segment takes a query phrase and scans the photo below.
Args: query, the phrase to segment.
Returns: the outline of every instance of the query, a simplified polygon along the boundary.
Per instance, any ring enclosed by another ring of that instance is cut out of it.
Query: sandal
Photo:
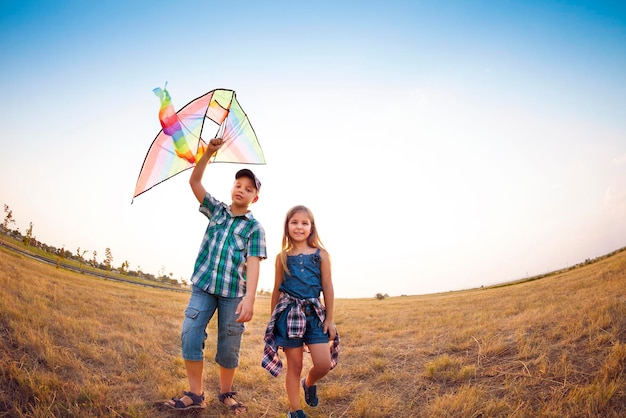
[[[246,410],[246,406],[242,403],[236,400],[234,396],[238,392],[225,392],[227,393],[219,394],[218,398],[220,402],[230,409],[235,415]],[[225,402],[227,398],[232,399],[235,403],[230,405]]]
[[[204,393],[197,395],[191,392],[187,391],[183,391],[183,395],[188,397],[192,400],[192,404],[187,405],[182,401],[182,397],[180,398],[171,398],[174,402],[173,406],[168,400],[164,405],[172,409],[181,410],[200,409],[205,408],[204,401]]]

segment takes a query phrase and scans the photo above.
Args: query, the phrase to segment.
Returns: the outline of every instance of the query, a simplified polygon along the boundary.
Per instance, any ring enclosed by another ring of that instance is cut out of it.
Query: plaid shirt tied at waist
[[[306,316],[304,308],[307,303],[313,306],[317,316],[322,323],[325,319],[325,309],[319,298],[298,299],[288,294],[283,292],[279,298],[278,302],[273,312],[267,327],[264,338],[265,345],[262,362],[262,366],[276,378],[282,369],[282,362],[278,353],[278,347],[275,340],[274,331],[275,324],[282,312],[289,308],[287,319],[287,333],[289,338],[302,338],[306,330]],[[335,337],[330,347],[331,353],[331,370],[337,365],[338,361],[340,337],[336,329],[336,333]]]

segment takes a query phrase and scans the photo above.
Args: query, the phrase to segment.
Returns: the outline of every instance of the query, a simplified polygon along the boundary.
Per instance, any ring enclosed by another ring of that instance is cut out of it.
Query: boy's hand
[[[204,152],[210,156],[220,149],[224,142],[223,138],[212,138],[207,145],[207,150]]]
[[[239,315],[236,322],[248,322],[252,319],[253,315],[253,310],[254,300],[248,297],[244,297],[239,304],[235,313]]]

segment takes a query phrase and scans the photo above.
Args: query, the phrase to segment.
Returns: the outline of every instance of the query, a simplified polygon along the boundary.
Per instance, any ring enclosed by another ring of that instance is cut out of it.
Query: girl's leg
[[[317,381],[323,377],[330,371],[331,365],[331,357],[330,348],[328,343],[322,343],[318,344],[312,344],[308,345],[310,352],[313,364],[307,375],[305,382],[307,387],[313,386]]]
[[[301,409],[300,402],[300,380],[303,364],[303,347],[298,347],[296,348],[284,348],[287,363],[286,382],[286,389],[291,411],[296,411]]]

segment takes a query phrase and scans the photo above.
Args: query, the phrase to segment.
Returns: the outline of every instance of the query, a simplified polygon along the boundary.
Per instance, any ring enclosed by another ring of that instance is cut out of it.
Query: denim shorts
[[[315,308],[310,305],[305,305],[304,309],[306,317],[306,330],[303,338],[287,338],[287,317],[291,306],[282,312],[275,325],[275,336],[277,345],[284,348],[295,348],[300,347],[304,344],[310,345],[314,344],[329,343],[329,335],[323,331],[323,322],[320,321],[316,313]]]
[[[217,347],[215,361],[222,367],[231,369],[239,366],[239,352],[243,333],[245,329],[245,324],[236,322],[237,318],[236,310],[242,298],[227,298],[207,293],[194,285],[192,289],[192,293],[186,310],[181,332],[182,352],[183,359],[191,361],[203,361],[204,342],[207,338],[207,326],[217,309],[218,315],[218,324]]]

